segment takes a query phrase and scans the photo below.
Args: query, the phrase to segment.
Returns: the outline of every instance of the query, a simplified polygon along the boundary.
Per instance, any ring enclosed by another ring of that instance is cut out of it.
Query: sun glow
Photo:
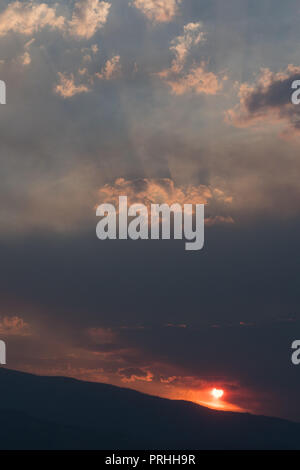
[[[211,392],[211,395],[216,399],[217,399],[221,398],[224,394],[224,390],[220,389],[218,389],[214,388]]]

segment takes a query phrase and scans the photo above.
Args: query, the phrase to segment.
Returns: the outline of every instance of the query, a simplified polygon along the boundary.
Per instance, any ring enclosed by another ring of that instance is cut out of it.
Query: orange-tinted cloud
[[[56,5],[50,7],[45,3],[37,3],[33,1],[24,2],[16,1],[9,4],[5,10],[0,15],[0,36],[4,36],[10,32],[21,33],[19,34],[30,35],[41,30],[46,27],[53,29],[63,29],[65,25],[65,18],[62,16],[58,16],[56,12]]]
[[[119,178],[112,184],[107,184],[100,188],[98,193],[99,199],[99,203],[112,203],[118,206],[120,196],[128,196],[128,204],[141,203],[149,206],[152,204],[161,204],[165,203],[169,205],[176,204],[184,205],[185,204],[208,204],[213,201],[219,203],[227,205],[232,203],[232,197],[225,193],[220,189],[203,185],[176,185],[172,179],[166,178],[143,178],[135,180],[127,180],[123,178]],[[230,222],[226,218],[220,218],[218,223],[224,222]]]
[[[31,330],[29,324],[26,322],[21,318],[17,316],[10,317],[6,316],[5,316],[1,318],[0,319],[0,334],[4,336],[27,336],[31,335]]]
[[[178,7],[182,0],[133,0],[132,4],[138,9],[151,21],[155,23],[159,23],[170,22],[174,18],[178,11]]]
[[[183,34],[175,38],[172,42],[170,49],[174,54],[176,56],[172,62],[172,70],[175,72],[180,72],[184,66],[185,62],[193,47],[198,45],[206,40],[206,35],[203,30],[203,26],[201,22],[195,23],[189,23],[184,26]]]
[[[99,73],[90,73],[87,67],[79,68],[76,73],[58,73],[58,82],[54,89],[54,93],[66,99],[69,99],[79,94],[90,92],[93,88],[94,83],[96,78],[103,80],[112,80],[118,77],[121,71],[120,56],[116,55],[106,61]],[[86,52],[86,49],[82,49],[85,53],[83,57],[83,62],[88,63],[92,62],[92,58],[90,54]],[[94,45],[89,49],[94,55],[97,51]]]
[[[188,62],[194,48],[206,40],[206,36],[203,30],[202,22],[190,23],[184,26],[183,34],[173,40],[170,49],[175,56],[172,62],[171,67],[160,72],[158,76],[171,88],[171,92],[176,95],[182,95],[188,92],[193,92],[197,94],[215,95],[222,87],[222,81],[212,72],[207,70],[207,62],[201,61],[199,65],[194,63],[190,64]]]
[[[207,203],[212,196],[212,192],[208,187],[203,185],[195,186],[191,185],[183,186],[176,186],[174,182],[168,178],[150,179],[152,178],[143,178],[136,180],[127,180],[123,178],[118,178],[113,185],[107,184],[100,188],[99,193],[100,202],[109,202],[117,204],[119,196],[123,195],[127,195],[129,203],[142,203],[146,205],[157,203],[166,203],[170,205],[174,203],[185,204]]]
[[[276,73],[271,72],[268,68],[262,69],[257,81],[253,84],[246,83],[240,84],[238,92],[239,102],[234,108],[230,109],[226,112],[226,121],[231,124],[237,127],[248,127],[258,125],[263,123],[270,124],[283,124],[285,128],[285,133],[292,134],[299,133],[300,129],[299,122],[299,107],[291,103],[292,87],[291,89],[292,82],[300,77],[300,68],[293,65],[289,65],[286,70]]]
[[[106,61],[106,62],[100,73],[96,74],[97,78],[108,80],[109,80],[118,76],[121,70],[120,61],[120,57],[121,56],[117,55],[110,59]]]
[[[153,373],[145,368],[139,368],[129,367],[127,368],[119,369],[117,374],[121,377],[121,381],[125,383],[132,382],[140,381],[147,382],[152,382],[152,381],[154,377]]]
[[[212,72],[206,71],[206,64],[203,62],[200,66],[191,68],[186,74],[177,78],[171,78],[166,77],[165,81],[167,85],[169,85],[173,94],[178,95],[182,95],[188,92],[194,92],[197,94],[215,95],[223,87],[217,76]]]
[[[54,87],[54,92],[64,98],[70,98],[78,94],[85,93],[89,92],[90,91],[89,87],[85,84],[80,84],[76,85],[75,82],[74,74],[67,75],[67,74],[58,72],[59,80],[58,84]]]
[[[78,37],[79,38],[89,39],[95,34],[97,30],[103,27],[107,20],[109,12],[111,6],[108,2],[97,0],[81,0],[77,2],[76,1],[71,21],[69,23],[69,30],[70,34]]]
[[[57,15],[57,4],[51,7],[44,3],[38,3],[33,0],[25,2],[17,1],[10,3],[4,11],[0,15],[0,36],[5,36],[10,32],[19,33],[25,35],[31,35],[42,30],[47,27],[51,29],[57,29],[69,34],[79,39],[89,39],[106,23],[111,5],[107,2],[98,0],[80,0],[75,3],[70,21],[66,17]]]

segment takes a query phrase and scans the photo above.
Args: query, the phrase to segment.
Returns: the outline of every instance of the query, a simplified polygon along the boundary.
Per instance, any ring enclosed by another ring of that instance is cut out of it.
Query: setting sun
[[[221,398],[223,396],[224,392],[224,390],[220,389],[218,389],[214,388],[211,392],[212,396],[217,399]]]

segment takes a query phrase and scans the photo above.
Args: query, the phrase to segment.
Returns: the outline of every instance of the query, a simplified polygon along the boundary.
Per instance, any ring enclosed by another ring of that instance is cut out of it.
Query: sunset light
[[[221,398],[224,394],[224,390],[220,389],[218,389],[214,388],[211,392],[212,396],[216,399],[217,399]]]
[[[256,451],[300,451],[300,308],[299,295],[300,185],[300,0],[55,0],[0,0],[0,319],[0,451],[80,451],[97,451],[101,464],[141,470],[145,466],[178,465],[200,467],[206,451],[230,463],[234,451],[243,464]]]

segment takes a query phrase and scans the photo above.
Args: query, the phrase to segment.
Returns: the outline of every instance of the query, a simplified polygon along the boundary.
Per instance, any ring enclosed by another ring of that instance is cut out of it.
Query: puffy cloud
[[[31,64],[31,57],[28,51],[25,51],[24,54],[19,57],[18,60],[22,65],[26,66]]]
[[[183,34],[174,39],[170,48],[175,54],[175,58],[172,63],[172,70],[175,72],[180,72],[183,66],[188,55],[193,47],[197,45],[206,40],[206,35],[202,30],[203,26],[201,22],[195,23],[190,23],[184,26],[184,30]]]
[[[96,32],[99,29],[106,23],[108,17],[109,11],[111,5],[108,2],[96,0],[81,0],[75,3],[74,11],[71,20],[69,23],[69,31],[71,35],[77,36],[80,38],[90,39]]]
[[[206,36],[202,29],[202,23],[190,23],[184,26],[184,33],[173,40],[170,49],[175,55],[170,68],[161,71],[158,75],[171,89],[172,93],[178,95],[182,95],[188,92],[194,92],[197,94],[215,95],[222,87],[222,83],[215,73],[207,71],[207,64],[203,61],[198,65],[194,63],[190,64],[190,57],[194,48],[206,40]]]
[[[119,74],[121,69],[120,62],[120,57],[121,56],[117,55],[110,59],[106,61],[106,62],[100,73],[97,73],[96,76],[101,79],[109,80],[115,77]]]
[[[228,211],[228,205],[232,203],[233,198],[227,195],[219,189],[202,185],[195,186],[190,184],[178,186],[169,178],[143,178],[135,180],[126,180],[123,178],[118,178],[113,185],[107,184],[100,188],[98,195],[98,202],[113,204],[118,209],[120,196],[127,196],[128,200],[128,205],[138,203],[142,203],[150,210],[151,204],[167,204],[170,206],[173,204],[178,204],[182,206],[185,204],[206,204],[206,214],[205,223],[208,227],[215,225],[233,224],[234,220],[231,216],[223,213]],[[183,323],[179,327],[186,327]]]
[[[157,23],[170,22],[178,12],[178,7],[182,0],[133,0],[133,5],[143,13],[151,22]]]
[[[25,322],[21,317],[15,316],[11,317],[5,316],[0,319],[0,334],[4,336],[27,336],[31,335],[29,324]]]
[[[266,68],[261,70],[261,73],[256,83],[252,84],[246,83],[241,84],[238,91],[239,103],[233,108],[226,112],[226,121],[238,127],[249,127],[263,122],[270,123],[281,123],[286,125],[285,134],[295,133],[299,133],[300,129],[300,119],[299,107],[291,103],[291,97],[292,91],[291,86],[292,82],[300,77],[300,68],[290,64],[285,71],[274,73]]]
[[[51,7],[44,3],[38,3],[33,0],[26,2],[15,1],[9,4],[5,10],[0,15],[0,36],[4,36],[11,32],[29,35],[40,31],[46,27],[61,30],[80,39],[89,39],[106,23],[109,11],[111,5],[107,2],[98,0],[80,0],[76,2],[72,14],[71,21],[65,17],[57,15],[57,3]]]
[[[110,80],[116,78],[119,74],[121,70],[120,60],[120,56],[115,56],[110,59],[108,59],[102,68],[101,72],[91,74],[87,67],[79,68],[76,74],[72,73],[58,73],[59,79],[58,84],[54,88],[54,93],[64,98],[71,98],[78,94],[86,93],[92,90],[95,78],[106,80]],[[87,62],[86,58],[89,57],[92,62],[90,55],[85,55],[82,61]],[[76,80],[81,83],[76,84]]]
[[[208,213],[213,211],[206,220],[209,226],[217,224],[235,223],[232,217],[215,214],[221,207],[232,203],[232,197],[225,194],[222,190],[202,185],[195,186],[190,184],[183,186],[176,186],[172,179],[166,178],[145,178],[134,180],[127,180],[123,178],[118,178],[113,185],[105,184],[99,191],[99,202],[113,203],[118,208],[119,196],[128,196],[128,204],[141,203],[149,207],[152,204],[161,204],[165,203],[169,205],[176,204],[184,205],[185,204],[208,204]]]
[[[215,95],[222,87],[222,85],[218,78],[213,72],[209,72],[205,70],[205,63],[202,63],[202,65],[193,68],[186,74],[182,76],[177,79],[171,78],[166,77],[165,81],[171,88],[172,93],[176,95],[182,95],[190,91],[192,91],[198,94]]]
[[[166,203],[170,205],[174,203],[185,204],[207,203],[212,196],[212,192],[208,187],[203,185],[195,186],[191,185],[183,186],[176,186],[172,180],[168,178],[151,179],[145,178],[134,180],[127,180],[123,178],[118,178],[113,185],[105,184],[99,191],[99,196],[100,202],[109,202],[117,204],[119,196],[126,195],[129,203],[142,203],[146,205],[157,203]]]
[[[141,381],[146,382],[150,382],[154,379],[154,374],[148,370],[143,368],[138,368],[128,367],[130,368],[119,369],[118,373],[121,377],[121,381],[126,383],[129,382]]]
[[[57,16],[56,9],[56,5],[50,7],[45,3],[39,4],[33,1],[24,2],[16,1],[9,4],[5,10],[0,15],[0,36],[4,36],[10,32],[20,33],[26,35],[30,35],[41,30],[47,26],[51,29],[63,29],[65,25],[65,19],[61,16]]]
[[[89,87],[87,85],[83,84],[76,85],[75,82],[74,74],[67,75],[67,74],[62,73],[58,73],[59,77],[59,83],[55,86],[54,91],[57,94],[63,97],[64,98],[70,98],[78,94],[85,93],[90,91]]]

